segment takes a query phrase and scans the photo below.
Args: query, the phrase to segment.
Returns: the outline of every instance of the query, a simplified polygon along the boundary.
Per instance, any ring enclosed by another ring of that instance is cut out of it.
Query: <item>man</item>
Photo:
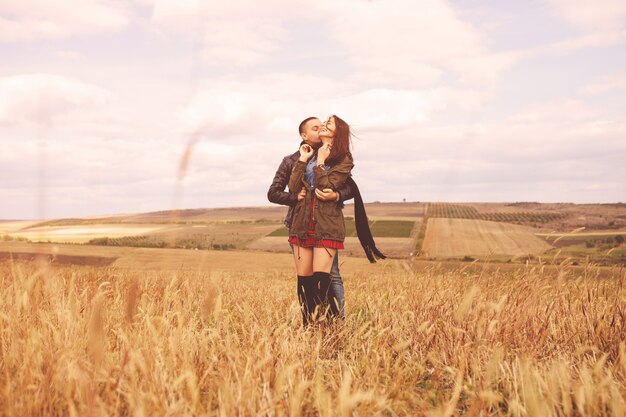
[[[299,158],[301,152],[297,151],[284,157],[269,188],[267,195],[270,202],[283,205],[289,206],[284,225],[289,229],[291,225],[293,210],[298,201],[304,199],[306,193],[304,188],[297,193],[285,191],[294,165]],[[330,272],[331,278],[329,293],[331,312],[334,317],[344,318],[344,309],[345,303],[343,282],[339,271],[338,250],[333,261],[333,265]],[[315,117],[309,117],[301,122],[299,126],[299,133],[302,140],[301,145],[305,143],[315,149],[319,148],[322,144],[318,134],[321,127],[321,121]],[[317,198],[327,201],[335,201],[342,206],[344,201],[353,199],[353,189],[347,184],[336,192],[331,189],[315,190]],[[298,285],[298,297],[301,298],[300,285]]]

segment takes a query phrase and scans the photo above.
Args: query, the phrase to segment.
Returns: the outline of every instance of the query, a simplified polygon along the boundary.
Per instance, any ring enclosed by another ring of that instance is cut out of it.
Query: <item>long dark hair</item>
[[[326,162],[331,166],[343,161],[347,154],[351,156],[350,152],[351,132],[350,127],[344,120],[335,115],[332,115],[335,121],[335,134],[330,154]]]

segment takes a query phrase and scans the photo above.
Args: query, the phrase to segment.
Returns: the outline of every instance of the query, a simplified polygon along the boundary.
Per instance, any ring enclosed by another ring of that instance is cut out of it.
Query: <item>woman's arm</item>
[[[297,193],[303,188],[302,181],[307,164],[308,163],[298,160],[294,166],[289,179],[288,186],[291,193]]]
[[[308,160],[312,157],[313,153],[313,149],[307,144],[302,144],[299,151],[300,155],[298,160],[294,166],[290,176],[288,184],[289,188],[292,193],[299,193],[302,188],[302,181],[307,164]]]
[[[341,162],[331,167],[328,173],[322,163],[321,163],[314,168],[314,171],[316,187],[320,189],[330,188],[335,191],[344,186],[347,179],[350,175],[354,164],[351,156],[348,154]]]

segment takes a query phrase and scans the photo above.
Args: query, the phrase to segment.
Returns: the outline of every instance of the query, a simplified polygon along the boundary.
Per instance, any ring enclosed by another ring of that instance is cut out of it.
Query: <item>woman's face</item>
[[[324,122],[319,132],[319,137],[322,141],[324,143],[332,142],[334,138],[336,129],[335,120],[334,116],[329,116]]]

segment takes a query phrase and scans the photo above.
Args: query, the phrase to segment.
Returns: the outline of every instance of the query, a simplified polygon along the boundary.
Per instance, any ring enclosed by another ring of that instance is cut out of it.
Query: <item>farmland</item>
[[[425,257],[442,257],[487,256],[499,255],[518,256],[543,253],[552,247],[534,235],[526,228],[517,225],[478,220],[439,218],[429,219],[422,251]]]
[[[289,256],[281,254],[217,251],[101,247],[101,253],[120,257],[112,266],[51,266],[45,262],[0,262],[0,305],[4,330],[0,334],[0,356],[4,377],[0,379],[0,416],[81,415],[397,415],[590,416],[623,415],[626,410],[626,347],[622,339],[626,328],[626,295],[624,269],[554,265],[484,265],[392,260],[369,266],[366,260],[346,257],[342,266],[347,298],[347,317],[342,324],[302,330]],[[94,247],[79,245],[57,245],[57,252],[75,251],[83,256],[95,255]],[[14,249],[24,251],[31,245],[52,251],[55,246],[14,242]],[[181,269],[181,255],[189,259]]]
[[[4,240],[23,240],[34,242],[72,243],[105,246],[186,249],[211,250],[261,250],[275,252],[289,252],[289,247],[286,242],[287,230],[282,224],[286,209],[279,207],[260,207],[256,208],[195,209],[77,219],[59,219],[40,222],[0,222],[0,237],[4,236]],[[372,203],[367,205],[372,231],[389,256],[406,258],[414,249],[412,232],[421,219],[423,204]],[[345,209],[347,224],[346,254],[363,256],[355,231],[353,217],[353,206],[347,205]]]
[[[416,241],[416,252],[427,257],[452,257],[470,259],[475,256],[494,261],[514,261],[524,255],[538,255],[550,259],[563,255],[575,263],[592,261],[604,264],[626,264],[626,250],[620,235],[626,235],[623,222],[626,217],[626,204],[586,205],[523,203],[496,204],[492,203],[429,203],[425,210],[426,214]],[[431,223],[435,224],[431,229],[429,241],[425,241]],[[450,219],[465,219],[465,221],[451,222]],[[590,236],[582,242],[581,236]],[[497,227],[492,222],[498,222],[502,225]]]
[[[392,258],[408,258],[416,255],[428,258],[455,258],[478,257],[495,261],[515,261],[522,253],[551,258],[561,255],[569,256],[573,262],[581,263],[588,259],[603,264],[626,263],[626,246],[612,237],[626,235],[626,206],[622,204],[588,205],[521,203],[366,203],[370,226],[379,248]],[[286,242],[287,229],[281,224],[287,208],[275,206],[214,209],[190,209],[85,218],[55,219],[44,221],[0,221],[0,241],[52,242],[117,247],[157,248],[211,250],[245,250],[289,253],[289,247]],[[453,223],[459,226],[476,221],[476,225],[497,222],[502,230],[494,234],[484,233],[488,228],[449,230],[445,234],[430,232],[427,251],[423,250],[429,223],[441,224],[446,219],[463,219],[472,221]],[[347,204],[344,210],[347,234],[344,255],[364,256],[354,229],[354,206]],[[514,225],[523,226],[527,233],[509,233],[504,230],[521,230]],[[582,240],[581,235],[598,232],[602,238],[591,236]],[[544,242],[539,243],[528,234],[534,234]],[[510,239],[522,239],[516,244]]]
[[[464,205],[441,203],[432,203],[428,205],[427,217],[440,218],[471,219],[524,224],[531,223],[547,223],[556,221],[566,216],[562,213],[546,212],[519,211],[509,212],[505,211],[485,212],[479,212],[475,207],[468,205]]]
[[[454,203],[457,205],[474,207],[480,214],[497,213],[507,214],[523,212],[540,215],[557,214],[558,218],[551,220],[544,218],[548,222],[531,222],[525,225],[531,226],[541,232],[569,232],[575,229],[584,228],[589,231],[601,231],[622,230],[626,229],[626,203],[604,204],[582,204],[558,203],[516,202],[518,203]]]
[[[87,243],[92,239],[97,237],[106,236],[113,239],[125,237],[132,237],[157,232],[163,229],[163,225],[132,225],[106,224],[102,224],[85,226],[81,227],[51,226],[30,227],[23,230],[12,233],[12,237],[19,239],[22,238],[34,242],[41,242],[50,241],[66,243]]]

